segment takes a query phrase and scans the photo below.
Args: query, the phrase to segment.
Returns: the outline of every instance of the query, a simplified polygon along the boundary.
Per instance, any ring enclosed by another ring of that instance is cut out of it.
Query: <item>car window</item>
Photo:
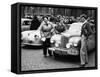
[[[32,23],[29,21],[23,21],[22,25],[30,25]]]

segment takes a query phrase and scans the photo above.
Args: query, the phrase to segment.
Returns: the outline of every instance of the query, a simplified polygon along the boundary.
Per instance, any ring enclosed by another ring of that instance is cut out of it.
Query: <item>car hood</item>
[[[61,34],[67,37],[74,36],[80,36],[81,34],[81,30],[83,23],[79,22],[71,24],[69,29],[62,33]]]

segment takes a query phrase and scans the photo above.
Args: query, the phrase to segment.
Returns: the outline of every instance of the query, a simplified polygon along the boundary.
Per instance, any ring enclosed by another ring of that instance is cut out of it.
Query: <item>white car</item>
[[[61,34],[57,34],[51,37],[51,40],[50,40],[52,44],[50,48],[47,49],[52,52],[53,52],[54,57],[55,56],[60,55],[72,55],[76,56],[79,55],[79,51],[81,46],[81,40],[80,42],[81,39],[80,34],[81,36],[81,31],[82,23],[78,22],[80,23],[75,23],[71,24],[69,29],[62,33]],[[91,34],[88,39],[88,43],[87,41],[88,47],[88,51],[89,51],[95,48],[95,34]]]
[[[42,45],[41,36],[40,31],[38,30],[28,30],[30,31],[25,31],[21,32],[21,37],[22,45],[27,45],[40,46]]]

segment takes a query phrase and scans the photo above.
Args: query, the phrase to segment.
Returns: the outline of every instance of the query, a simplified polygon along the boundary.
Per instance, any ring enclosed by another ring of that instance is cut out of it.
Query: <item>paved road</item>
[[[21,58],[22,64],[21,62],[22,71],[33,70],[39,70],[48,69],[52,69],[67,68],[72,68],[79,67],[80,62],[77,58],[73,57],[69,57],[71,56],[67,57],[57,58],[57,59],[53,57],[48,56],[48,57],[45,58],[43,55],[43,50],[42,49],[38,49],[26,48],[22,48],[21,54],[22,52]],[[95,52],[93,52],[89,54],[89,65],[88,63],[87,67],[95,66]]]

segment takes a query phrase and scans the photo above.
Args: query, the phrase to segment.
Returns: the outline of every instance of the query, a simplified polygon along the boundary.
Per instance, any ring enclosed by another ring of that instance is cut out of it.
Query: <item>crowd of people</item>
[[[44,17],[47,17],[48,21],[53,22],[51,23],[58,24],[59,23],[65,25],[71,24],[75,22],[80,22],[81,20],[81,16],[85,16],[87,15],[83,14],[78,17],[72,16],[68,16],[56,15],[57,16],[51,15],[45,15],[47,16],[41,15],[34,15],[31,23],[31,28],[29,29],[33,30],[34,29],[35,30],[39,27],[42,22]],[[93,17],[88,17],[88,19],[87,17],[88,21],[92,23],[93,25],[95,22]]]

